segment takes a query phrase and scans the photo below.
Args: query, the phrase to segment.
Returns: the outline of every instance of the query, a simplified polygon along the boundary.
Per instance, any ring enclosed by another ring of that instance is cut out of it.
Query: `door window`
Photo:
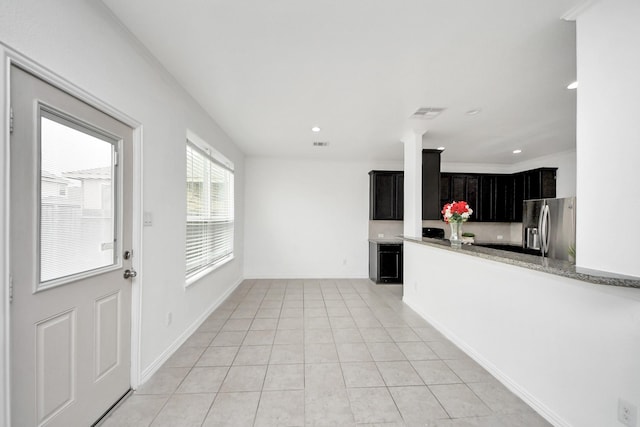
[[[116,253],[116,186],[116,161],[118,141],[86,125],[69,119],[60,114],[41,107],[39,120],[41,149],[39,191],[40,200],[39,249],[39,288],[60,284],[115,265],[117,261]]]

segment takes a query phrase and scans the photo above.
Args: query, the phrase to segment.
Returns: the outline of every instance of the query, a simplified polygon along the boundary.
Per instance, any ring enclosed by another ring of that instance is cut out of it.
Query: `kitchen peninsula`
[[[447,240],[404,238],[404,302],[431,323],[444,335],[541,414],[556,425],[590,425],[582,420],[574,424],[565,422],[562,415],[571,411],[566,408],[571,402],[587,400],[597,390],[597,395],[607,399],[601,406],[616,407],[615,397],[621,394],[619,384],[634,380],[636,373],[627,379],[623,366],[632,366],[637,357],[638,327],[638,305],[640,301],[640,281],[608,278],[578,273],[572,264],[555,260],[542,261],[541,257],[475,246],[454,250]],[[567,395],[567,390],[584,390],[579,399]],[[620,347],[621,341],[629,344]]]
[[[459,253],[462,256],[471,256],[530,269],[586,282],[603,285],[627,287],[632,288],[640,288],[640,279],[620,277],[612,277],[605,274],[599,275],[593,273],[589,274],[583,272],[577,271],[575,265],[571,262],[528,254],[491,248],[480,245],[464,245],[458,249],[451,248],[450,244],[448,240],[425,238],[419,239],[404,237],[403,241],[416,243],[434,247],[440,249]]]

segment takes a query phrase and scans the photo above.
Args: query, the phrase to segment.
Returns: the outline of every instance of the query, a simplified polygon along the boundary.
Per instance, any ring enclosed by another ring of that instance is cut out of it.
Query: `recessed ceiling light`
[[[575,81],[573,82],[567,86],[567,89],[573,90],[578,88],[578,81]]]
[[[437,150],[444,151],[445,149],[445,147],[443,146],[439,146],[441,147],[437,147]]]
[[[519,154],[523,151],[520,149],[515,149],[517,150],[513,150],[513,154]]]
[[[320,132],[321,129],[319,127],[315,126],[311,128],[312,131],[318,133],[316,132]]]
[[[481,111],[481,109],[477,108],[475,109],[473,109],[466,112],[467,115],[476,115],[480,113]]]

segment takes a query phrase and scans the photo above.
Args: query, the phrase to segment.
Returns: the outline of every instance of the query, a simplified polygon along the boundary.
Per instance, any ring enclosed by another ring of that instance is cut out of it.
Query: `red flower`
[[[466,201],[453,201],[455,202],[448,203],[444,205],[441,212],[446,223],[455,222],[463,222],[467,220],[472,211]],[[462,216],[466,214],[466,217]]]
[[[463,201],[459,201],[452,204],[451,211],[452,213],[457,214],[462,214],[468,212],[468,207],[467,203]]]

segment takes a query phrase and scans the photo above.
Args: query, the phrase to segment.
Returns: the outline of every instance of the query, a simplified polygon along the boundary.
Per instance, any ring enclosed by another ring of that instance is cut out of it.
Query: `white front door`
[[[13,65],[10,73],[13,128],[10,140],[11,199],[11,271],[13,291],[11,306],[11,382],[12,426],[87,426],[92,424],[130,389],[131,280],[123,277],[126,269],[131,270],[131,257],[124,255],[132,246],[132,128]]]

